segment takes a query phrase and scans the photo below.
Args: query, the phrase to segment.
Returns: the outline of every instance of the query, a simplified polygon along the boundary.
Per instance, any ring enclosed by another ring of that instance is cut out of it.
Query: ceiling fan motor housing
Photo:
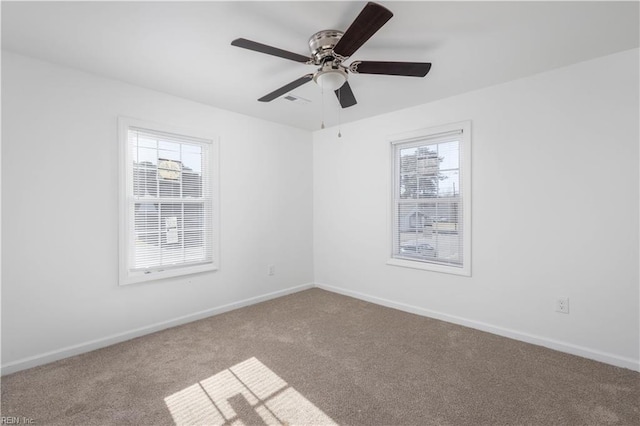
[[[309,49],[316,65],[321,65],[329,59],[332,60],[339,59],[340,61],[345,58],[337,58],[333,50],[335,46],[344,34],[342,31],[334,30],[324,30],[316,33],[309,38]]]

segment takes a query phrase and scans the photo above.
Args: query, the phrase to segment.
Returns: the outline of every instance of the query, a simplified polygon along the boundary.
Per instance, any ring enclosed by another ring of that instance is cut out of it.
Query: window
[[[120,118],[121,191],[120,222],[120,285],[213,270],[217,269],[217,243],[215,221],[217,217],[217,142],[210,138],[193,135],[166,126],[147,123],[127,118]]]
[[[470,276],[470,122],[463,122],[396,136],[391,139],[393,163],[392,218],[391,233],[392,242],[391,257],[388,264]]]

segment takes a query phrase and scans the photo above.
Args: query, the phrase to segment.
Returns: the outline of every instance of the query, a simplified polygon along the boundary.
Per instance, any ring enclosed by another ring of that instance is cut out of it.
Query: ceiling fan
[[[310,57],[291,52],[242,38],[231,41],[231,45],[311,65],[319,66],[316,72],[307,74],[258,99],[262,102],[269,102],[312,80],[324,89],[334,90],[342,108],[350,107],[357,103],[348,81],[349,74],[377,74],[403,76],[424,77],[429,71],[432,63],[420,62],[358,61],[353,61],[348,67],[342,64],[351,56],[392,17],[393,13],[386,8],[370,1],[364,8],[345,32],[337,30],[322,30],[312,35],[309,40]]]

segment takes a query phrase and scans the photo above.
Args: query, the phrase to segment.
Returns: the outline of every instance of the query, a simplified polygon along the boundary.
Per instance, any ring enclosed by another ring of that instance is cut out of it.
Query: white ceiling
[[[322,113],[322,100],[319,87],[311,82],[291,92],[312,102],[306,104],[277,99],[270,103],[256,102],[258,98],[315,69],[311,66],[230,46],[231,40],[242,37],[308,56],[307,40],[315,32],[325,29],[345,30],[363,7],[365,2],[266,2],[2,2],[2,45],[5,49],[233,111],[305,129],[319,129]],[[358,101],[357,105],[341,111],[342,123],[420,104],[639,46],[639,2],[400,2],[386,1],[381,3],[394,13],[394,17],[353,56],[352,60],[428,61],[434,64],[426,78],[398,77],[371,75],[351,75],[349,81]],[[334,95],[326,93],[324,109],[326,125],[336,124],[338,105]]]

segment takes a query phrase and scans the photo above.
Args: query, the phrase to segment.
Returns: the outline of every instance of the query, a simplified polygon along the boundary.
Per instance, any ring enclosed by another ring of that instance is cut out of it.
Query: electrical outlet
[[[275,265],[271,264],[269,265],[268,266],[268,275],[271,276],[275,275]]]
[[[556,312],[567,314],[569,314],[569,298],[565,297],[561,297],[556,300]]]

